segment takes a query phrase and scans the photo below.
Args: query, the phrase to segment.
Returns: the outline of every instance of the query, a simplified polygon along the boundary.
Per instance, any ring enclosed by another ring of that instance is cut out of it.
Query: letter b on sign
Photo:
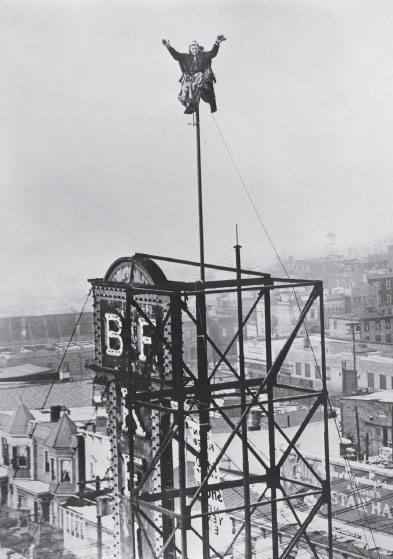
[[[121,356],[123,352],[123,343],[122,336],[123,324],[121,318],[117,314],[109,313],[105,313],[105,350],[107,355],[117,357]]]

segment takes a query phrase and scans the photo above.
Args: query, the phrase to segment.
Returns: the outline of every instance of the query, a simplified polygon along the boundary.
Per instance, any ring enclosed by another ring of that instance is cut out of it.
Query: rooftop
[[[346,397],[344,398],[347,400],[349,399],[354,400],[371,401],[387,403],[393,403],[393,390],[386,390],[374,392],[370,394],[361,395]]]
[[[12,484],[13,485],[25,491],[36,495],[45,493],[49,493],[49,483],[45,483],[40,481],[24,479],[20,479],[16,478],[17,479],[13,479]]]
[[[32,364],[25,364],[21,365],[0,368],[0,382],[15,380],[29,379],[33,378],[39,379],[51,377],[55,375],[53,368],[43,367]]]
[[[29,410],[40,409],[44,406],[48,408],[53,405],[62,405],[69,408],[74,407],[84,407],[91,406],[93,394],[92,379],[79,381],[65,382],[56,381],[52,386],[52,382],[30,382],[27,384],[24,382],[5,382],[1,384],[0,397],[0,411],[16,409],[21,396],[24,403]]]

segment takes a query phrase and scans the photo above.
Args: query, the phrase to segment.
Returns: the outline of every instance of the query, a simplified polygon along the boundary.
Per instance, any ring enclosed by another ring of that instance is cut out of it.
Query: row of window
[[[6,438],[2,437],[1,446],[3,462],[4,466],[11,466],[15,469],[24,468],[30,468],[30,448],[23,445],[9,445]]]
[[[361,306],[359,305],[365,306],[367,303],[367,296],[354,296],[353,299],[353,304]]]
[[[375,329],[376,331],[380,331],[382,326],[382,321],[381,319],[375,319],[375,321],[373,320],[365,320],[364,323],[364,331],[369,331],[370,329],[370,322],[372,326],[374,323]],[[385,330],[391,329],[391,320],[390,318],[386,318],[382,320],[385,321],[383,322]]]
[[[375,339],[371,340],[371,341],[380,342],[384,341],[386,343],[392,343],[392,336],[389,332],[389,334],[385,334],[385,338],[383,341],[381,335],[375,335]],[[364,340],[366,341],[370,341],[370,337],[371,336],[364,336]]]
[[[388,376],[380,374],[379,377],[379,388],[384,390],[389,389],[393,389],[393,376]],[[367,375],[368,387],[372,390],[376,389],[375,388],[375,380],[378,376],[371,373],[368,373]]]
[[[381,281],[373,281],[372,284],[379,292],[381,289]],[[388,279],[386,280],[385,281],[385,286],[386,290],[391,290],[392,286],[391,285],[391,281],[392,280]]]
[[[314,368],[314,378],[317,379],[321,380],[322,376],[321,367],[315,363]],[[307,378],[311,378],[311,364],[305,362],[304,367],[304,376]],[[295,366],[295,374],[298,376],[302,376],[302,363],[296,361]],[[327,380],[330,380],[330,367],[326,367],[326,376]]]
[[[84,540],[85,538],[85,526],[83,520],[77,515],[73,513],[67,511],[65,518],[66,533],[74,537]]]

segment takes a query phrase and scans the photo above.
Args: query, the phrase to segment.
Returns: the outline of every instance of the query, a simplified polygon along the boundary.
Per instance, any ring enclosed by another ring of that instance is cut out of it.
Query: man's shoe
[[[191,114],[195,112],[196,109],[191,103],[186,109],[184,112],[186,114]]]

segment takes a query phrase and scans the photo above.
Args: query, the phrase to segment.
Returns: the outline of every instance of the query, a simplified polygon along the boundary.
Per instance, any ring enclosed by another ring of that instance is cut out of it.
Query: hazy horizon
[[[3,0],[0,6],[0,128],[2,213],[0,223],[0,256],[2,261],[0,311],[11,303],[6,298],[17,292],[23,301],[35,294],[51,294],[69,287],[88,292],[88,278],[101,277],[114,259],[141,252],[195,260],[199,259],[194,126],[178,101],[180,69],[160,42],[165,37],[182,52],[194,38],[209,49],[220,32],[227,36],[214,62],[218,110],[213,119],[206,104],[201,105],[201,119],[206,261],[232,263],[236,223],[245,262],[254,261],[265,267],[275,262],[275,254],[244,190],[245,185],[281,258],[325,254],[326,233],[335,232],[340,252],[356,246],[384,247],[393,237],[390,221],[392,193],[393,95],[393,4],[387,0],[300,0],[295,3],[288,0],[202,0],[197,3],[150,0],[34,0]]]

